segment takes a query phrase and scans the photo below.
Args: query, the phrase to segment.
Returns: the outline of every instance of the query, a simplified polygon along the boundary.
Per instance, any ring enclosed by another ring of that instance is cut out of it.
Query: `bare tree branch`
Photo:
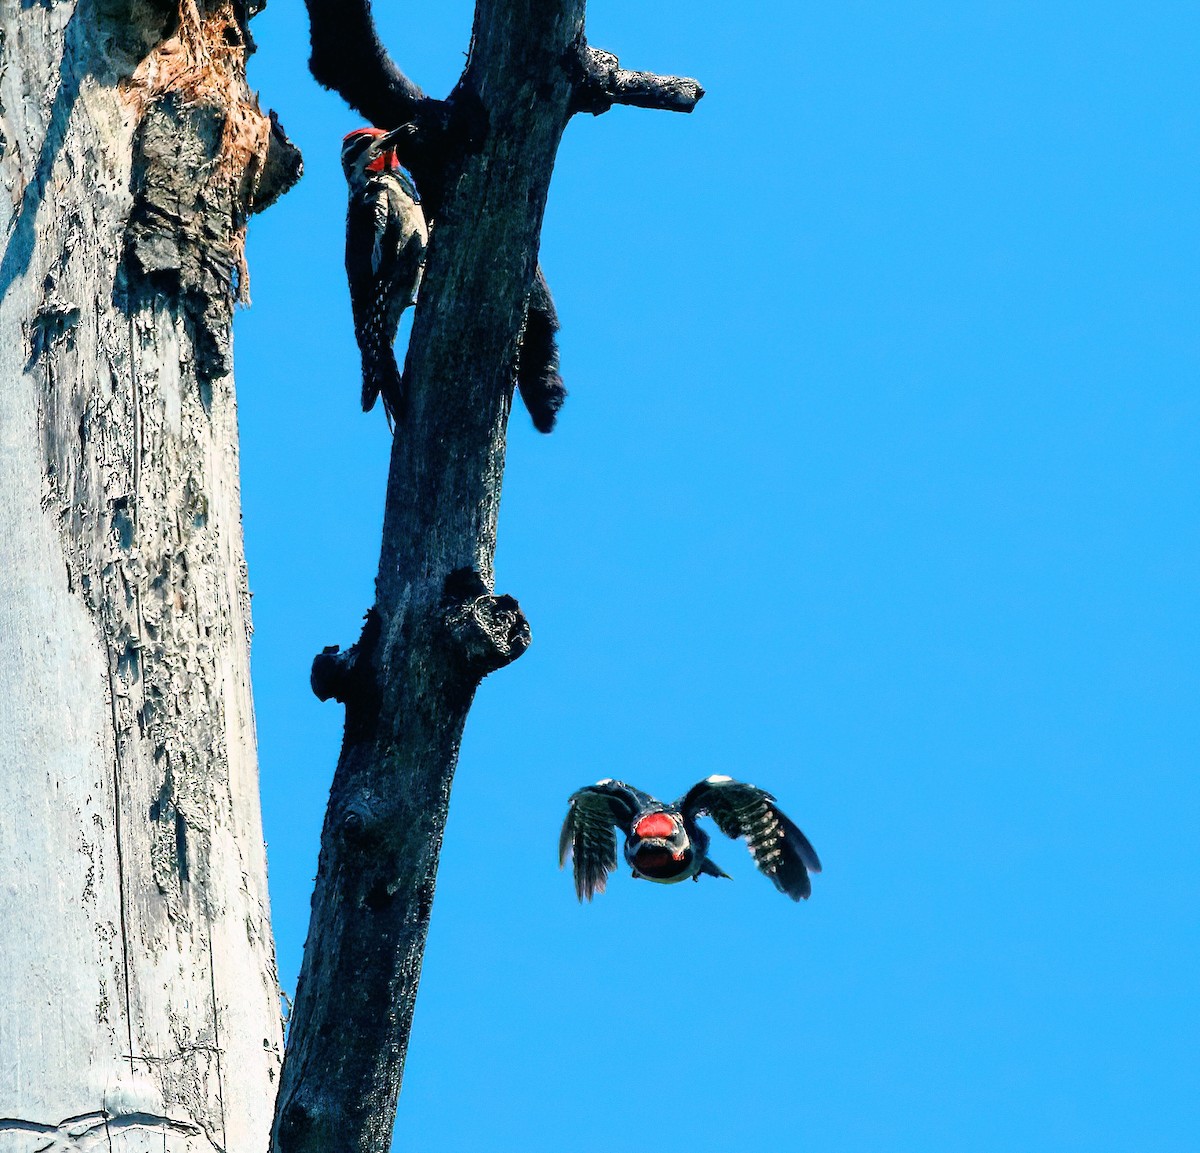
[[[493,556],[514,376],[535,394],[551,421],[562,396],[553,338],[558,323],[536,264],[542,218],[559,139],[578,103],[585,0],[478,0],[468,67],[446,104],[454,131],[413,137],[413,169],[425,200],[431,185],[437,188],[436,214],[405,367],[408,396],[393,442],[375,603],[358,643],[346,655],[329,649],[313,663],[314,690],[346,703],[346,728],[323,831],[312,915],[281,1079],[273,1138],[273,1153],[385,1153],[389,1146],[428,926],[453,774],[467,713],[481,678],[519,656],[529,644],[529,627],[514,598],[493,594]],[[313,20],[314,72],[382,127],[423,111],[425,98],[386,58],[363,0],[306,0]],[[364,44],[347,43],[347,11]],[[339,42],[327,51],[319,42],[327,34]]]
[[[397,67],[379,38],[369,0],[305,0],[310,20],[310,69],[317,82],[341,95],[351,107],[375,126],[390,129],[405,124],[414,124],[414,132],[396,145],[399,159],[417,180],[428,218],[437,216],[442,200],[442,178],[448,150],[476,147],[483,128],[478,101],[458,92],[445,101],[430,98]]]
[[[338,92],[351,107],[377,126],[392,127],[415,120],[428,98],[419,87],[407,78],[394,63],[379,38],[369,2],[365,0],[306,0],[310,23],[311,54],[309,64],[313,76],[322,85]]]
[[[616,103],[649,109],[690,113],[704,95],[704,88],[694,79],[621,69],[616,55],[584,45],[580,47],[577,87],[572,110],[597,115],[607,111]]]

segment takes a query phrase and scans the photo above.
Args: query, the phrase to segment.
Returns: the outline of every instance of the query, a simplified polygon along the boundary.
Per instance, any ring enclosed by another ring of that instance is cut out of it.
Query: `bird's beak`
[[[416,125],[411,123],[406,123],[377,138],[373,143],[372,148],[373,152],[380,153],[392,149],[401,141],[416,134]]]

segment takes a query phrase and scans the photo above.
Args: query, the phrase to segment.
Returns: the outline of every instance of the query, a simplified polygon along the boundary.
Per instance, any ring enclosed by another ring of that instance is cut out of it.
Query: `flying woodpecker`
[[[773,796],[755,786],[716,774],[694,785],[683,797],[672,803],[663,802],[623,782],[607,779],[573,793],[559,841],[560,868],[573,854],[575,889],[580,902],[604,891],[608,876],[617,866],[615,829],[625,835],[624,856],[634,876],[665,884],[707,876],[728,877],[707,855],[710,838],[696,822],[700,816],[710,816],[724,835],[746,839],[755,864],[779,890],[797,902],[811,895],[810,874],[822,870],[817,854],[800,829],[778,809]]]

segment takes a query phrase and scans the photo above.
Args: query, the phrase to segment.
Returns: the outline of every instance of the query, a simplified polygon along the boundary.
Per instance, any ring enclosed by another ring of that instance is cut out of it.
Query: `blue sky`
[[[631,1144],[713,1153],[742,1150],[1190,1153],[1200,1136],[1197,583],[1200,192],[1200,3],[693,3],[591,0],[589,38],[631,67],[695,75],[709,91],[693,117],[623,110],[569,126],[552,185],[541,255],[561,314],[567,407],[549,439],[514,413],[497,560],[498,589],[518,596],[532,623],[534,646],[480,689],[458,770],[399,1120],[397,1148],[597,1152]],[[256,624],[254,666],[266,828],[281,980],[291,990],[299,967],[323,807],[340,740],[342,710],[308,693],[310,657],[326,644],[352,642],[371,599],[389,443],[381,412],[362,415],[342,261],[344,197],[337,145],[357,120],[308,78],[302,6],[277,0],[257,22],[251,80],[305,152],[306,179],[250,230],[253,307],[236,321],[245,518]],[[568,794],[609,775],[670,797],[715,771],[769,787],[826,861],[810,901],[796,907],[755,874],[743,845],[714,843],[714,857],[736,880],[666,888],[617,877],[595,905],[580,908],[554,854]],[[432,95],[446,94],[461,68],[471,4],[378,5],[393,55]]]

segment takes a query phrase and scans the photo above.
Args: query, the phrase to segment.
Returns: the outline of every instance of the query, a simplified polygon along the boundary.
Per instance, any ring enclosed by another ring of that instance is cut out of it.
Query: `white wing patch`
[[[714,774],[706,778],[706,783],[725,783],[733,780],[730,776],[718,774]]]
[[[377,187],[372,198],[372,211],[374,226],[374,240],[371,257],[372,275],[377,275],[382,261],[382,247],[389,216],[389,206],[386,190],[382,187]]]

